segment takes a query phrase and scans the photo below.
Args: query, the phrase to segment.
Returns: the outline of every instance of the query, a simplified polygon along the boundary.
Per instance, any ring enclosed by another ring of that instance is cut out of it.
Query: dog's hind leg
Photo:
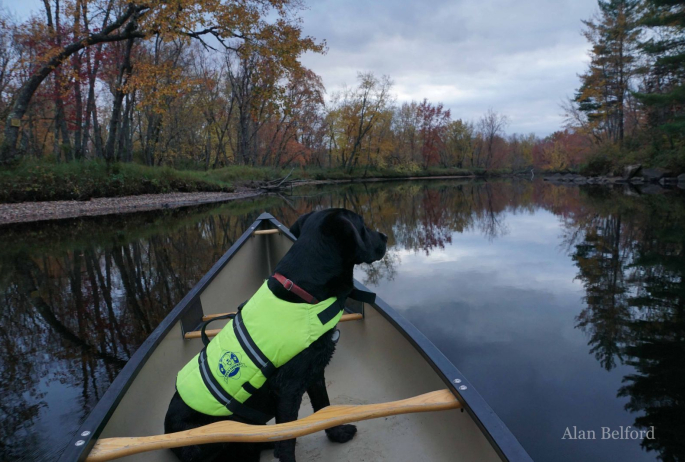
[[[221,460],[221,455],[226,453],[225,447],[228,445],[220,443],[218,444],[209,444],[189,446],[176,448],[172,448],[171,450],[181,462],[203,462]]]
[[[316,412],[325,407],[329,406],[330,402],[325,383],[325,378],[322,373],[321,376],[307,389],[307,393],[310,398],[314,412]],[[326,434],[329,439],[334,442],[343,443],[350,441],[353,438],[357,431],[356,425],[341,425],[330,428],[326,430]]]

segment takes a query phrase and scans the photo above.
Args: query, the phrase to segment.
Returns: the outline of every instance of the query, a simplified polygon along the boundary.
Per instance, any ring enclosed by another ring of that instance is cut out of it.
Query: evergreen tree
[[[631,80],[636,71],[640,30],[639,16],[640,4],[639,0],[599,0],[599,12],[592,20],[583,21],[586,28],[583,33],[592,46],[590,53],[591,60],[588,71],[581,75],[581,86],[576,95],[575,101],[579,110],[587,116],[587,126],[593,135],[605,141],[623,143],[625,129],[626,99],[630,88]]]
[[[643,51],[651,60],[646,72],[647,76],[644,88],[636,96],[646,107],[650,125],[661,129],[666,133],[671,148],[675,147],[675,142],[685,136],[685,1],[671,0],[645,0],[647,8],[642,22],[650,29],[649,39],[642,43]]]

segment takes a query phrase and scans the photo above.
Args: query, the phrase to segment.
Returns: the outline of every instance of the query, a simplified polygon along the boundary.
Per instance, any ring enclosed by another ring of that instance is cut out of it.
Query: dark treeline
[[[589,68],[580,76],[581,85],[575,97],[565,105],[568,128],[590,140],[593,147],[588,151],[585,165],[588,173],[606,173],[614,168],[634,163],[665,167],[677,173],[685,172],[685,90],[685,2],[676,0],[599,0],[599,11],[590,19],[584,22],[584,35],[591,46]]]

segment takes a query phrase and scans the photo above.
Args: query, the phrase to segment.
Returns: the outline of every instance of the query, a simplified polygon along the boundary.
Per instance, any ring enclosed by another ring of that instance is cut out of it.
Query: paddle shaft
[[[276,425],[249,425],[232,421],[223,421],[186,431],[156,436],[111,438],[98,440],[87,458],[87,462],[98,462],[107,461],[148,451],[201,444],[235,442],[271,442],[292,439],[330,428],[342,424],[395,415],[461,408],[461,404],[450,391],[445,389],[402,400],[378,404],[360,405],[339,405],[327,407],[303,419]]]

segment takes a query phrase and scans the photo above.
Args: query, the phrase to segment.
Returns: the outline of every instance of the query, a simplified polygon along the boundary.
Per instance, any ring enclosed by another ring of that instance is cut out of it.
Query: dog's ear
[[[339,219],[341,224],[343,225],[341,230],[348,241],[354,245],[355,251],[354,260],[356,264],[367,262],[370,260],[370,253],[366,243],[362,237],[356,225],[346,217],[340,216]]]
[[[299,239],[301,232],[305,222],[314,212],[310,212],[308,213],[303,215],[299,217],[295,223],[291,226],[289,230],[291,234],[292,234],[297,238]]]
[[[365,249],[365,245],[358,231],[356,226],[346,217],[340,216],[339,219],[342,225],[342,231],[351,241],[355,242],[357,249]]]

